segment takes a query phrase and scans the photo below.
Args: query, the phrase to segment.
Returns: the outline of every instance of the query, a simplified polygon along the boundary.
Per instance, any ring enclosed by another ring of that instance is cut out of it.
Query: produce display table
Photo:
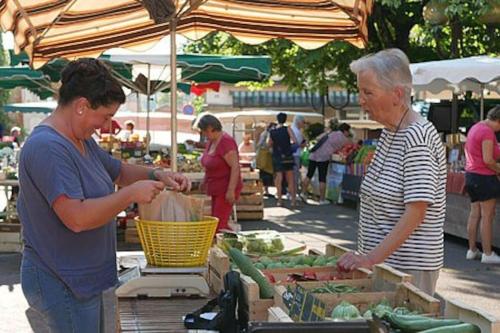
[[[465,239],[467,239],[467,223],[470,210],[470,200],[465,191],[465,172],[453,172],[449,171],[447,177],[447,198],[446,221],[444,225],[445,233]],[[496,214],[495,219],[493,222],[492,244],[496,247],[500,247],[500,214]],[[497,201],[496,212],[500,211],[500,202]]]
[[[331,281],[361,288],[353,293],[339,294],[320,294],[319,299],[326,304],[325,313],[329,314],[336,305],[345,300],[357,306],[363,312],[372,305],[382,301],[389,302],[391,306],[403,306],[407,308],[432,317],[441,316],[439,300],[427,295],[411,284],[411,276],[393,269],[385,265],[376,265],[372,272],[366,270],[355,272],[350,278]],[[219,281],[214,280],[214,271],[221,274],[229,269],[229,260],[219,248],[213,246],[209,261],[209,281],[214,290],[212,295],[208,298],[192,298],[134,299],[130,298],[118,300],[118,309],[121,331],[126,332],[152,331],[157,332],[198,332],[186,330],[183,326],[182,316],[192,312],[204,305],[208,299],[214,296],[221,286]],[[257,321],[284,322],[293,322],[283,299],[286,283],[276,283],[274,287],[274,299],[260,299],[259,287],[253,279],[245,275],[241,275],[243,290],[243,297],[248,307],[250,320]],[[452,300],[446,300],[445,317],[459,319],[479,326],[484,333],[498,333],[499,323],[496,319],[484,313],[480,310]],[[144,260],[140,253],[131,252],[124,256],[119,256],[119,262],[120,266],[145,265]],[[328,244],[321,253],[338,256],[349,250],[345,247],[334,244]],[[325,281],[313,282],[296,282],[307,289],[320,286]],[[298,233],[291,233],[292,240],[286,244],[304,244]],[[290,269],[271,269],[277,278],[282,278],[279,273]],[[320,267],[310,267],[311,270],[323,271],[336,268]],[[309,249],[310,254],[321,254],[317,250]],[[218,282],[219,286],[214,286],[213,282]],[[314,322],[309,323],[314,326]]]
[[[9,195],[14,187],[19,187],[19,180],[14,180],[5,179],[0,181],[0,184],[4,189],[6,201],[6,207],[5,212],[0,213],[2,216],[3,221],[0,221],[0,252],[22,252],[21,226],[17,216],[16,206],[16,202],[12,200],[9,200]]]

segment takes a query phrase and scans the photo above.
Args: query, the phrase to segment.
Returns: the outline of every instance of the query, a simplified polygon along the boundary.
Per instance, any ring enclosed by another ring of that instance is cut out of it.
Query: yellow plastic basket
[[[155,266],[172,267],[192,267],[205,265],[207,258],[209,249],[212,243],[218,223],[218,218],[206,216],[202,221],[192,222],[171,222],[151,221],[141,220],[136,217],[136,224],[141,244],[147,260],[148,264]]]

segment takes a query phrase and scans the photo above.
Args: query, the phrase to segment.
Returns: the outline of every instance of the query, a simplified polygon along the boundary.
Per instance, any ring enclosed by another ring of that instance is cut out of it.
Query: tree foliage
[[[215,33],[199,41],[192,42],[185,47],[185,52],[231,55],[249,55],[266,54],[271,56],[273,73],[281,77],[281,82],[289,87],[292,92],[307,91],[325,93],[328,86],[337,85],[350,90],[355,89],[355,78],[349,69],[349,63],[365,54],[375,52],[382,49],[396,47],[405,51],[411,62],[417,62],[462,57],[481,54],[498,54],[500,50],[500,22],[495,25],[485,25],[481,18],[496,7],[500,10],[500,0],[377,0],[374,5],[373,12],[368,21],[369,43],[366,49],[359,49],[345,42],[333,41],[321,48],[313,50],[305,50],[287,40],[277,39],[255,46],[245,44],[225,33]],[[440,25],[434,25],[423,19],[424,6],[435,6],[441,4],[447,20]]]

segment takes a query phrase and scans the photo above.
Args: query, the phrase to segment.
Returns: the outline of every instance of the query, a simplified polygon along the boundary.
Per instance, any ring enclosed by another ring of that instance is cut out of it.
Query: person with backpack
[[[277,116],[278,126],[271,130],[268,142],[269,146],[272,147],[272,151],[273,167],[275,175],[275,184],[277,191],[277,206],[282,206],[282,186],[283,174],[285,174],[289,189],[291,200],[291,207],[296,209],[296,189],[293,172],[294,166],[294,160],[292,148],[292,144],[296,143],[296,139],[291,129],[285,125],[288,116],[284,113],[279,113]]]
[[[346,144],[351,143],[350,138],[350,125],[344,123],[339,126],[337,131],[326,132],[317,137],[317,141],[316,145],[312,147],[310,151],[308,169],[306,177],[303,179],[302,188],[302,192],[300,196],[303,201],[307,204],[307,189],[314,174],[317,168],[319,173],[319,190],[320,196],[319,201],[319,205],[325,205],[329,204],[329,201],[325,200],[326,186],[326,178],[328,170],[328,167],[332,154],[342,149]]]

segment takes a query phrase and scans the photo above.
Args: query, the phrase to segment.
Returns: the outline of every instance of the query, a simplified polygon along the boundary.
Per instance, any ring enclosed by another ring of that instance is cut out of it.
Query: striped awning
[[[97,56],[107,49],[115,47],[124,47],[146,49],[169,33],[169,22],[155,23],[142,3],[155,4],[154,0],[143,1],[129,0],[0,0],[0,20],[3,31],[13,31],[17,51],[26,50],[32,61],[32,65],[37,68],[53,58],[62,57],[71,59],[83,56]],[[367,17],[371,10],[373,0],[175,0],[176,12],[172,17],[176,20],[177,32],[191,39],[199,39],[214,31],[226,31],[245,43],[258,44],[273,38],[286,38],[307,49],[317,48],[333,40],[343,40],[362,48],[367,42]],[[159,7],[173,0],[156,0]]]

